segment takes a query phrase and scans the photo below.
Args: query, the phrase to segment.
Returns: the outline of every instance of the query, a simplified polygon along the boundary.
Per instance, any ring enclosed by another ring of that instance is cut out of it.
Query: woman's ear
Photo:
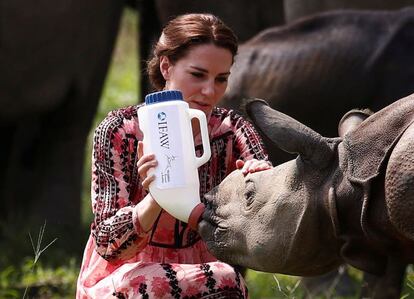
[[[160,69],[161,73],[166,81],[169,80],[170,72],[171,63],[170,62],[168,57],[166,56],[161,56],[160,59]]]

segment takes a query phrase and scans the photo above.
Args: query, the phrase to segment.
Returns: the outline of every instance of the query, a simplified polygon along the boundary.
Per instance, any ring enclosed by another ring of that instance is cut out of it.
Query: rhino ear
[[[322,168],[328,165],[334,155],[334,149],[339,141],[338,139],[332,139],[324,138],[319,134],[303,124],[285,114],[270,108],[265,101],[258,99],[251,99],[246,102],[246,111],[247,113],[261,133],[265,135],[277,146],[286,152],[299,154],[304,161],[312,163],[314,166]]]
[[[344,115],[339,122],[338,127],[338,134],[342,137],[349,133],[353,131],[367,118],[374,113],[374,112],[368,109],[353,109],[344,114]]]

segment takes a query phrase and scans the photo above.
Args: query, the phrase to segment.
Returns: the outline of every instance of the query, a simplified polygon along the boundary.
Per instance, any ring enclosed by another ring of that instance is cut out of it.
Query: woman
[[[142,155],[142,132],[138,129],[137,111],[140,107],[133,106],[111,112],[95,131],[94,143],[92,183],[92,202],[95,219],[91,227],[91,234],[86,247],[78,281],[77,298],[191,298],[247,298],[247,291],[243,279],[232,267],[219,261],[207,251],[207,247],[196,231],[189,228],[187,224],[177,220],[163,210],[146,190],[155,177],[147,176],[147,170],[158,165],[154,155]],[[239,167],[245,173],[263,170],[271,167],[259,136],[250,124],[234,112],[215,107],[225,92],[230,69],[237,51],[237,41],[232,31],[214,16],[205,14],[191,14],[178,17],[167,24],[154,49],[154,57],[148,64],[148,73],[155,89],[179,89],[191,108],[200,109],[207,115],[212,156],[209,162],[199,168],[200,188],[201,197],[217,185],[232,171]],[[197,151],[199,155],[202,147],[196,122],[192,127]]]

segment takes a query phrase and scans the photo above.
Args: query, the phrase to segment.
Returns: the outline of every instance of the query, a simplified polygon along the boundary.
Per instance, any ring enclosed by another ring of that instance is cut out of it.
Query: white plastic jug
[[[144,154],[154,153],[158,164],[148,175],[155,173],[155,179],[149,186],[149,191],[158,204],[170,214],[181,221],[188,222],[190,214],[196,206],[200,204],[198,168],[209,160],[211,155],[207,123],[205,113],[200,110],[189,108],[188,103],[183,100],[182,93],[176,90],[167,90],[148,94],[145,98],[145,105],[138,109],[139,124],[144,136]],[[200,125],[203,149],[202,157],[196,157],[191,121],[194,118],[198,118]]]

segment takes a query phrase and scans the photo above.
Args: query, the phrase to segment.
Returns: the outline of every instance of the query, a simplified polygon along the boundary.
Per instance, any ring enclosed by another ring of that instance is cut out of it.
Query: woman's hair
[[[173,64],[186,55],[191,48],[196,45],[207,44],[212,44],[227,49],[232,53],[233,57],[237,54],[238,45],[237,38],[231,29],[226,25],[216,16],[209,14],[185,14],[172,19],[164,28],[160,37],[153,49],[153,57],[147,62],[147,71],[151,83],[156,90],[162,90],[166,83],[160,71],[160,56],[166,56]]]

